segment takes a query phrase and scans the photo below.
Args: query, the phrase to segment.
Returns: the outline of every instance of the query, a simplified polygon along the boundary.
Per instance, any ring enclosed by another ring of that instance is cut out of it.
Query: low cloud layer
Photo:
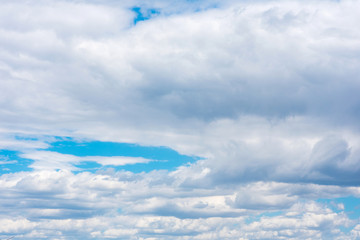
[[[141,237],[162,239],[193,238],[198,239],[209,238],[223,238],[236,239],[240,237],[254,239],[272,238],[279,236],[293,238],[347,238],[343,232],[333,230],[341,227],[356,227],[356,222],[348,217],[341,205],[334,208],[330,205],[313,201],[317,199],[348,195],[360,196],[359,188],[315,185],[258,182],[245,185],[240,184],[219,188],[204,188],[190,189],[181,187],[183,172],[179,171],[170,175],[165,172],[154,172],[146,174],[133,174],[129,172],[101,173],[94,174],[85,172],[76,175],[65,171],[42,171],[40,172],[10,174],[1,176],[2,205],[1,216],[5,217],[0,229],[3,234],[17,234],[25,238],[33,239],[43,236],[52,238],[70,235],[75,238],[122,238],[137,239]],[[347,237],[350,239],[356,232],[355,228]]]

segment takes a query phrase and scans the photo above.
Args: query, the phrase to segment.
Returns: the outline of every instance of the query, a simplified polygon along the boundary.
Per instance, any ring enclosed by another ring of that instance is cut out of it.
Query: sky
[[[353,0],[269,0],[150,0],[146,1],[130,0],[2,0],[0,4],[0,240],[9,238],[26,240],[177,239],[360,239],[360,2]]]

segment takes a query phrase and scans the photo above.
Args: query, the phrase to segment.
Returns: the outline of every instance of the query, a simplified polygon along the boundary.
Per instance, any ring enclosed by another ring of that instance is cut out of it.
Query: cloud
[[[183,191],[170,183],[159,182],[155,185],[148,184],[149,179],[154,178],[153,173],[144,175],[139,174],[137,179],[120,180],[120,172],[112,176],[87,173],[75,174],[68,172],[48,172],[44,171],[35,173],[22,173],[1,176],[2,191],[4,196],[1,201],[2,206],[6,200],[8,212],[3,208],[1,212],[2,217],[6,215],[0,228],[1,234],[13,234],[29,239],[34,239],[40,235],[49,236],[71,234],[73,238],[89,238],[90,236],[99,238],[114,237],[133,237],[132,233],[138,237],[164,239],[177,239],[182,236],[197,239],[205,238],[214,239],[226,237],[230,239],[247,238],[258,239],[271,238],[275,236],[286,238],[306,238],[347,237],[340,231],[336,230],[341,226],[350,227],[356,225],[341,210],[336,212],[332,210],[325,204],[313,202],[311,198],[304,202],[294,198],[290,199],[291,204],[277,206],[284,212],[280,215],[260,215],[264,211],[247,206],[242,211],[236,210],[233,205],[227,205],[224,196],[230,189],[212,189],[207,191],[207,197],[201,195],[205,189],[194,192]],[[280,196],[279,189],[291,195],[290,189],[297,188],[296,185],[258,183],[247,187],[261,192],[268,191],[263,200],[268,202]],[[318,197],[327,191],[331,190],[332,186],[317,186]],[[238,185],[237,202],[242,191],[246,195],[247,191]],[[167,191],[167,186],[176,189],[177,198],[172,197],[174,193]],[[164,188],[163,199],[152,197],[159,196],[160,188]],[[150,213],[148,207],[157,210]],[[303,185],[310,190],[315,187]],[[165,208],[152,207],[159,206],[168,207],[164,213]],[[14,202],[15,199],[21,199],[20,203]],[[9,229],[6,222],[12,223]],[[133,211],[129,211],[130,205]],[[275,209],[269,208],[270,212]],[[239,215],[234,215],[238,211]]]
[[[359,226],[347,216],[346,207],[335,209],[315,201],[319,198],[340,198],[346,196],[360,196],[359,185],[359,70],[359,4],[355,1],[269,1],[223,1],[180,1],[173,3],[159,1],[116,3],[112,1],[35,1],[5,1],[0,11],[0,149],[9,153],[6,161],[1,159],[0,164],[19,162],[15,155],[33,160],[31,171],[3,173],[0,177],[2,197],[0,201],[0,237],[15,235],[28,239],[48,238],[53,239],[125,238],[162,239],[291,239],[350,239],[359,237]],[[138,173],[116,170],[105,167],[93,172],[78,171],[80,162],[91,161],[104,166],[153,162],[149,158],[89,156],[83,157],[46,150],[54,136],[137,144],[145,146],[166,146],[188,156],[199,156],[199,161],[170,170],[160,170]],[[158,15],[135,24],[134,6],[146,11],[156,8]]]
[[[63,154],[55,152],[49,151],[35,151],[37,152],[32,152],[20,154],[20,158],[21,157],[25,159],[30,159],[35,161],[30,166],[31,168],[43,170],[45,169],[50,170],[57,169],[70,170],[74,170],[79,169],[73,165],[88,161],[95,162],[103,166],[110,165],[115,166],[119,166],[131,164],[143,163],[147,163],[156,160],[147,159],[140,157],[129,157],[115,156],[111,157],[97,156],[91,156],[81,157],[68,154]]]
[[[350,35],[346,40],[350,44],[344,43],[342,37],[329,33],[328,28],[333,26],[314,25],[314,22],[323,22],[327,11],[335,16],[342,13],[333,9],[334,5],[313,5],[314,9],[288,3],[276,7],[266,4],[255,4],[252,8],[241,11],[235,7],[227,9],[212,10],[184,16],[171,16],[166,19],[157,19],[132,29],[131,34],[104,41],[84,41],[75,46],[82,58],[93,61],[101,68],[120,86],[125,84],[132,89],[131,93],[137,96],[131,100],[139,107],[146,103],[147,107],[182,118],[195,118],[206,120],[249,114],[254,114],[267,117],[284,117],[295,114],[325,117],[331,116],[337,118],[344,114],[351,118],[357,106],[355,101],[346,98],[348,92],[358,88],[356,81],[356,70],[345,62],[356,61],[356,56],[339,56],[332,48],[341,48],[358,47]],[[273,18],[282,18],[292,16],[298,24],[286,21],[290,28],[273,30],[278,26],[269,19],[269,14]],[[351,29],[344,29],[345,22],[330,22],[342,31],[351,31],[352,36],[359,34]],[[333,41],[329,47],[324,47],[322,41]],[[347,73],[337,71],[332,67],[348,69]],[[340,7],[346,11],[347,6],[340,3]],[[351,17],[343,21],[354,21]],[[339,80],[346,79],[346,85]],[[295,6],[300,8],[294,12]]]
[[[8,96],[6,100],[14,113],[16,108],[23,113],[23,118],[50,123],[62,119],[66,121],[66,128],[75,128],[76,120],[95,119],[102,122],[118,121],[122,125],[131,125],[136,118],[136,124],[159,127],[158,123],[172,127],[184,119],[210,120],[252,114],[266,117],[285,117],[295,115],[309,115],[313,117],[321,117],[327,121],[350,121],[354,124],[357,117],[357,55],[341,55],[347,50],[352,52],[357,49],[358,30],[346,27],[358,18],[352,9],[358,8],[357,3],[306,3],[302,5],[288,2],[248,5],[244,4],[185,15],[172,15],[147,21],[140,26],[121,28],[117,24],[124,21],[117,19],[128,15],[105,7],[97,8],[91,4],[58,3],[59,7],[56,11],[47,5],[45,10],[50,9],[44,17],[29,15],[29,31],[4,34],[12,46],[3,45],[9,55],[2,55],[7,64],[11,55],[13,62],[4,73],[12,73],[13,82],[19,82],[22,75],[22,95],[18,97]],[[29,70],[22,67],[14,69],[14,65],[19,64],[26,59],[36,66]],[[17,89],[4,80],[3,87],[12,93]],[[341,21],[327,21],[327,13]],[[101,38],[87,35],[88,28]],[[273,19],[283,19],[283,28]],[[26,8],[38,10],[36,6],[21,6]],[[349,13],[345,19],[339,17],[344,12]],[[16,50],[20,55],[10,54]],[[106,29],[113,34],[104,33]],[[24,45],[22,39],[28,39]],[[93,27],[102,24],[107,26]],[[70,13],[65,9],[73,9]],[[126,18],[131,21],[130,15]]]

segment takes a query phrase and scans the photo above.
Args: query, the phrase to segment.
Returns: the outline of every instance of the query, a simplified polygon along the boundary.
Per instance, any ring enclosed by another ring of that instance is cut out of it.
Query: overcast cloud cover
[[[168,1],[58,0],[38,1],[2,0],[0,6],[0,238],[26,239],[239,239],[360,239],[360,14],[360,2],[347,0],[301,1],[273,1],[191,0]],[[72,154],[49,150],[53,144],[64,139],[79,143],[96,141],[132,144],[128,146],[156,147],[159,152],[171,149],[197,160],[184,162],[174,168],[152,168],[146,171],[125,170],[124,166],[155,166],[164,162],[158,155]],[[98,167],[83,169],[79,166],[90,162]]]

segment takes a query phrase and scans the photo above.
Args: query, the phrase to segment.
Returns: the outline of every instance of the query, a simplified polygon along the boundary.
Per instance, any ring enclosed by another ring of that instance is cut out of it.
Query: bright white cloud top
[[[360,1],[220,1],[214,0],[182,1],[79,1],[67,0],[33,1],[3,0],[0,7],[0,238],[26,239],[256,239],[360,239],[360,14]]]

